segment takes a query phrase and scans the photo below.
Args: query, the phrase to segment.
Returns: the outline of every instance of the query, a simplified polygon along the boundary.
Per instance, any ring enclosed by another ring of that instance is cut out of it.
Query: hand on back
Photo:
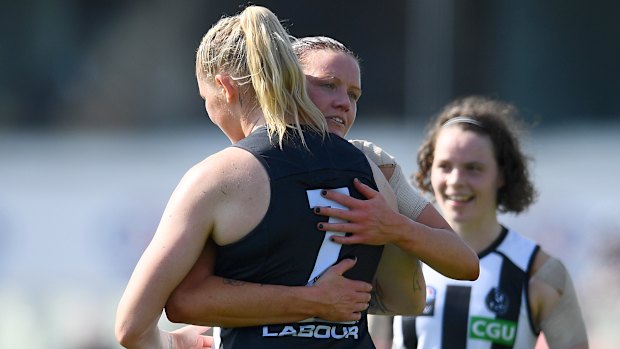
[[[348,279],[342,275],[355,265],[356,261],[351,259],[344,259],[328,269],[325,272],[312,287],[317,289],[322,305],[319,307],[323,310],[316,316],[324,320],[340,322],[347,321],[358,321],[361,317],[361,312],[367,309],[371,296],[372,286],[366,282]]]
[[[335,223],[321,222],[317,228],[322,231],[330,231],[350,233],[349,236],[334,236],[333,241],[343,244],[358,244],[383,245],[394,242],[398,237],[397,233],[401,215],[391,208],[382,194],[357,180],[353,182],[356,188],[368,200],[362,200],[327,190],[324,197],[337,202],[349,208],[349,210],[325,207],[315,208],[315,214],[339,218],[348,222],[344,223]]]

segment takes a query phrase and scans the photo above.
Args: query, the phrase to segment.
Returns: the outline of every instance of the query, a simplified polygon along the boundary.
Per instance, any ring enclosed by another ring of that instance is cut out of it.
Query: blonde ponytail
[[[227,72],[240,84],[251,82],[256,103],[262,110],[270,136],[276,136],[281,145],[288,127],[295,129],[303,141],[302,124],[321,134],[327,133],[327,124],[321,112],[308,97],[306,90],[306,80],[298,60],[292,48],[290,36],[273,13],[266,8],[258,6],[249,6],[238,15],[221,19],[204,37],[198,50],[196,63],[197,75],[202,78],[212,79],[218,72]]]

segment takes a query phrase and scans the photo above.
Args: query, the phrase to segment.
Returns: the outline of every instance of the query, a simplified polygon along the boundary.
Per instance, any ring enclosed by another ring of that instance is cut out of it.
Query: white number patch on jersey
[[[331,236],[336,235],[344,236],[345,233],[326,231],[325,234],[324,239],[318,252],[314,267],[308,281],[307,286],[313,285],[323,272],[330,267],[337,261],[342,245],[331,241]],[[349,209],[336,202],[325,198],[320,195],[320,192],[324,189],[315,189],[313,190],[308,190],[307,193],[310,207],[313,209],[318,206],[323,207],[329,207],[341,209]],[[341,187],[343,188],[332,189],[332,190],[346,195],[350,195],[349,191],[347,187]],[[344,223],[345,221],[341,219],[330,217],[327,223]]]

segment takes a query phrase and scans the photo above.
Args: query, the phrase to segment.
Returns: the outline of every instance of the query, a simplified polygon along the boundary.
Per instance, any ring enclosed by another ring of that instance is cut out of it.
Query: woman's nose
[[[351,109],[351,101],[347,93],[339,93],[337,98],[336,101],[336,106],[347,112]]]
[[[459,170],[455,168],[454,168],[450,171],[451,172],[447,174],[446,183],[450,185],[458,184],[461,180],[461,174]]]

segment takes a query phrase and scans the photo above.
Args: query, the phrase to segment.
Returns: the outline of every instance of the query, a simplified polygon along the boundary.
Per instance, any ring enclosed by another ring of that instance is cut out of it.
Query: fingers
[[[205,348],[213,348],[213,337],[211,336],[201,336],[202,342],[202,347]]]
[[[351,218],[350,213],[352,211],[337,208],[325,207],[315,207],[313,210],[314,213],[318,215],[331,217],[347,221]]]
[[[213,337],[208,335],[202,335],[207,331],[212,328],[207,326],[186,325],[169,333],[169,334],[177,338],[180,347],[190,347],[194,348],[197,346],[201,348],[212,348],[213,342]]]
[[[355,187],[365,198],[370,199],[376,196],[379,192],[373,189],[369,186],[361,182],[359,179],[355,178],[354,181],[354,185]]]
[[[334,201],[348,208],[352,208],[358,200],[350,196],[336,191],[328,190],[322,190],[321,192],[321,196],[329,200],[330,200]]]
[[[349,270],[353,268],[357,262],[357,259],[346,258],[328,268],[324,275],[320,279],[326,278],[328,274],[333,274],[341,276]],[[368,293],[372,291],[372,284],[361,281],[348,279],[345,278],[347,285],[347,289],[357,292]]]
[[[346,258],[329,268],[330,271],[338,275],[342,275],[347,271],[351,269],[357,262],[357,259]]]
[[[348,245],[354,244],[365,243],[364,242],[363,238],[358,235],[342,236],[337,235],[333,235],[331,238],[331,242],[332,241],[339,244]],[[339,230],[334,230],[330,229],[330,231],[337,231]]]
[[[326,198],[337,202],[349,208],[353,205],[360,200],[344,194],[338,192],[327,190],[321,191],[321,196]],[[366,199],[370,199],[380,193],[369,186],[363,183],[357,178],[352,181],[355,187]]]
[[[357,210],[367,210],[366,205],[369,201],[365,200],[361,200],[348,195],[343,194],[336,191],[326,190],[322,190],[320,195],[327,199],[335,202],[347,208],[345,209],[339,208],[319,207],[315,207],[314,212],[319,215],[328,216],[345,220],[350,220],[355,217],[350,214]],[[356,188],[362,195],[368,199],[372,199],[381,195],[378,191],[376,191],[356,178],[354,180],[354,184]]]
[[[337,223],[339,222],[334,223],[333,220],[325,222],[319,222],[316,226],[317,230],[321,231],[325,231],[347,233],[353,233],[358,230],[359,224],[350,222],[344,218],[345,223]],[[329,212],[332,212],[321,208],[321,214],[328,215],[331,217],[336,217]]]
[[[357,262],[357,259],[345,258],[328,269],[325,274],[332,273],[341,276],[349,270],[353,268]],[[348,289],[357,292],[368,293],[372,291],[372,285],[368,283],[362,281],[346,279]],[[324,274],[321,278],[325,278]],[[363,299],[360,301],[368,301]]]
[[[355,266],[357,261],[354,259],[344,259],[328,269],[317,281],[312,287],[318,287],[320,290],[320,302],[325,305],[317,316],[323,319],[331,321],[355,321],[360,319],[361,313],[368,308],[371,297],[372,284],[361,281],[348,279],[342,275]]]
[[[362,312],[368,308],[368,306],[364,304],[360,304],[359,310],[350,312],[334,310],[327,318],[320,318],[328,321],[339,322],[360,321]]]

